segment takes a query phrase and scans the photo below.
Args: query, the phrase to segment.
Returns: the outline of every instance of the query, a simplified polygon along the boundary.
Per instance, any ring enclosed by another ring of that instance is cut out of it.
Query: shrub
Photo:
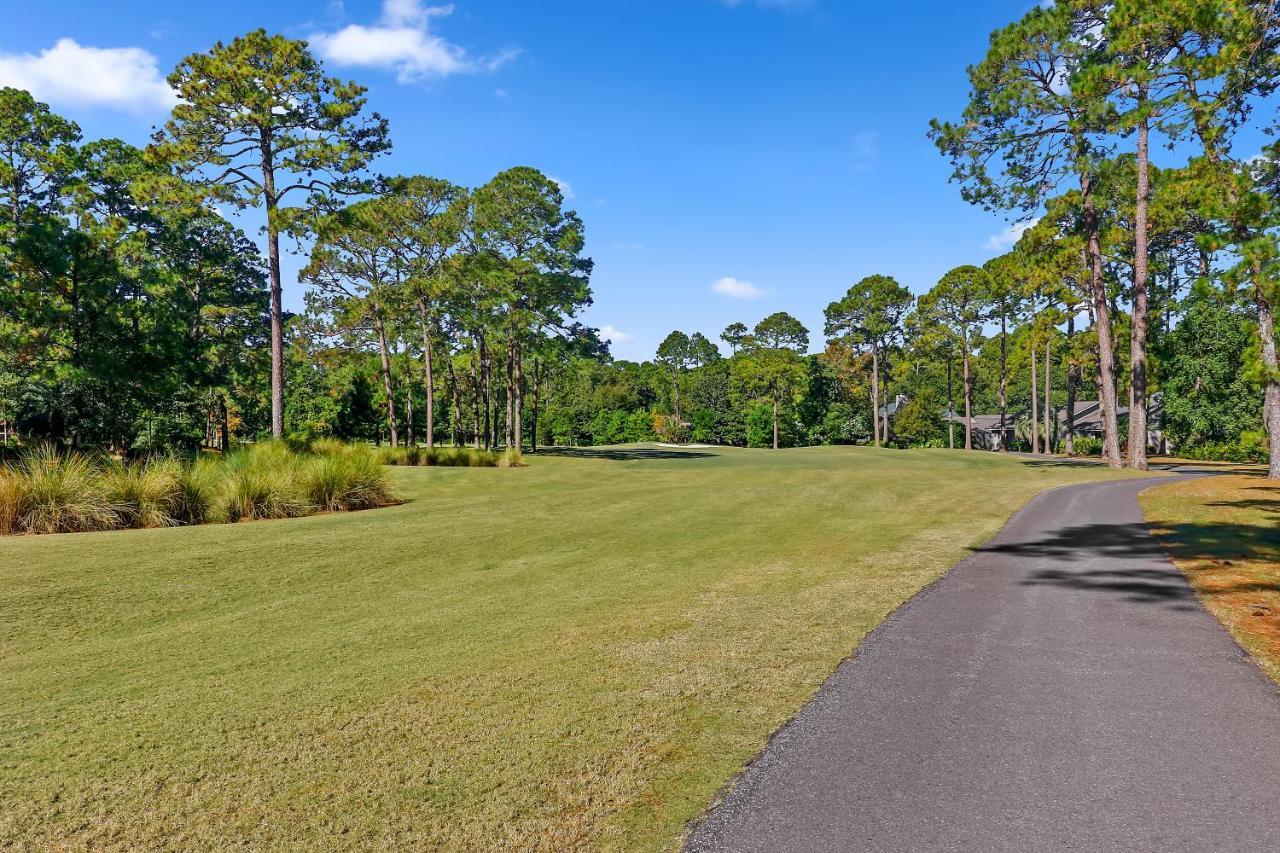
[[[683,443],[687,436],[687,430],[684,424],[673,415],[658,413],[653,413],[651,417],[653,422],[653,432],[658,440],[669,443]]]
[[[692,418],[692,430],[691,439],[695,442],[713,442],[717,439],[716,430],[716,419],[714,411],[703,408],[694,411]]]
[[[1205,442],[1182,449],[1182,454],[1190,459],[1202,461],[1220,461],[1236,463],[1263,463],[1268,461],[1269,455],[1265,433],[1244,432],[1236,442]]]
[[[120,526],[146,528],[172,526],[180,523],[175,513],[179,500],[179,486],[181,463],[167,458],[144,463],[118,464],[107,468],[102,477],[104,490],[119,516]]]
[[[19,473],[24,478],[27,492],[25,508],[18,524],[22,530],[32,533],[80,532],[111,529],[120,525],[120,515],[105,492],[99,470],[90,460],[80,454],[64,454],[47,445],[28,453],[20,462]]]
[[[1103,443],[1102,439],[1096,436],[1077,436],[1074,440],[1074,454],[1078,456],[1101,456],[1103,449]],[[1059,443],[1059,452],[1065,453],[1065,441]]]
[[[772,447],[773,418],[771,405],[763,404],[757,406],[750,411],[747,418],[747,446],[753,448],[765,448]]]
[[[519,468],[525,466],[522,450],[516,447],[508,447],[502,454],[498,460],[497,467],[504,468]]]
[[[627,431],[627,440],[633,442],[647,442],[656,440],[657,436],[654,430],[654,418],[648,411],[637,411],[628,416]]]
[[[300,485],[303,498],[311,505],[330,512],[368,509],[387,505],[394,502],[388,477],[374,454],[366,449],[347,453],[318,456],[308,462],[301,474]]]
[[[908,447],[934,447],[949,446],[950,440],[948,425],[942,414],[945,408],[945,401],[933,393],[927,391],[912,397],[899,409],[892,421],[894,443]],[[963,425],[957,425],[955,432],[957,446],[963,446]]]

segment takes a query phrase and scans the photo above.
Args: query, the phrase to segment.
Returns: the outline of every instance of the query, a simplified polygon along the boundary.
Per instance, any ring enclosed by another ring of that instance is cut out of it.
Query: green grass
[[[1264,479],[1265,469],[1241,465],[1219,465],[1224,475],[1184,481],[1144,491],[1141,501],[1149,524],[1205,605],[1275,681],[1280,682],[1280,542],[1280,484]]]
[[[885,615],[992,534],[1029,497],[1046,487],[1112,475],[1097,467],[1027,463],[978,453],[819,448],[781,452],[728,450],[663,458],[536,456],[525,469],[399,468],[394,478],[406,504],[376,511],[247,524],[0,539],[0,837],[20,846],[212,848],[216,847],[671,848],[687,824]]]

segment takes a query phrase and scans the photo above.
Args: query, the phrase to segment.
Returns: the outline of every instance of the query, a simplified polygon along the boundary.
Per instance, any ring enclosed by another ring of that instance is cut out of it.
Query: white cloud
[[[633,335],[621,331],[608,324],[607,324],[598,329],[600,338],[613,344],[624,344],[634,339]]]
[[[176,102],[176,96],[159,72],[156,57],[147,51],[138,47],[104,48],[84,46],[69,38],[62,38],[52,47],[37,54],[0,54],[0,84],[30,91],[37,99],[56,104],[105,107],[137,113],[170,109]]]
[[[1037,223],[1039,219],[1033,219],[1022,222],[1011,224],[998,233],[989,237],[985,245],[985,250],[1001,252],[1012,248],[1025,233]]]
[[[548,179],[559,187],[565,201],[570,201],[574,200],[576,196],[570,183],[557,177],[552,175],[547,175]]]
[[[372,25],[351,24],[331,33],[315,33],[308,38],[322,57],[337,65],[377,67],[395,71],[399,82],[405,83],[460,74],[495,70],[513,59],[519,52],[510,50],[485,58],[472,58],[465,49],[431,32],[432,21],[452,14],[453,5],[429,6],[418,0],[384,0],[380,20]]]
[[[736,299],[755,300],[768,295],[765,291],[751,283],[731,277],[724,277],[711,284],[711,290],[716,293]]]

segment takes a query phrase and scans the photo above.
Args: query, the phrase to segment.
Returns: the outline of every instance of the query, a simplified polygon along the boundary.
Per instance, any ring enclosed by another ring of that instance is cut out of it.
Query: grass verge
[[[1149,523],[1175,563],[1193,585],[1201,601],[1276,681],[1280,683],[1280,486],[1263,478],[1259,470],[1252,473],[1220,475],[1158,487],[1143,493],[1142,504]]]
[[[19,847],[670,849],[718,790],[887,614],[996,531],[1010,514],[1043,488],[1115,475],[1098,466],[1023,461],[980,453],[824,448],[784,451],[684,451],[627,447],[538,454],[518,476],[487,468],[393,468],[405,504],[376,512],[317,516],[275,523],[0,539],[0,836]]]

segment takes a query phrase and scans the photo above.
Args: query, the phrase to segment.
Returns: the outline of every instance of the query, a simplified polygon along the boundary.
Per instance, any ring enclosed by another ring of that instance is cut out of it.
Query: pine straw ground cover
[[[668,849],[678,845],[683,829],[885,615],[984,540],[1035,493],[1054,485],[1112,476],[1102,468],[1030,463],[986,453],[831,448],[689,452],[622,448],[534,456],[522,471],[435,467],[390,469],[405,504],[381,510],[274,522],[0,539],[0,842],[15,847],[169,848]]]
[[[1234,473],[1172,484],[1147,491],[1142,500],[1147,519],[1177,565],[1188,578],[1203,603],[1272,677],[1280,683],[1280,485],[1263,478],[1261,469],[1243,469],[1237,466]]]

